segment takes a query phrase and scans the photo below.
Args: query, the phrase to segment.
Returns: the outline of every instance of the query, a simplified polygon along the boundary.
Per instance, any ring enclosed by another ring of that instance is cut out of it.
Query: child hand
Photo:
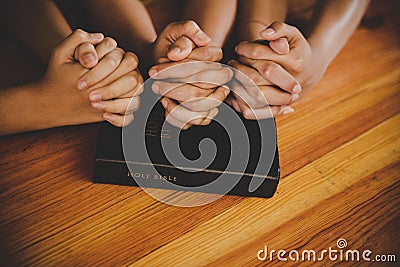
[[[230,92],[228,88],[223,85],[230,81],[233,75],[232,71],[218,63],[186,60],[178,62],[170,62],[157,65],[157,73],[152,76],[155,81],[152,86],[153,92],[164,97],[162,103],[166,111],[166,118],[169,123],[182,129],[187,129],[194,125],[208,125],[218,112],[218,107],[225,99]]]
[[[228,95],[230,91],[224,84],[231,80],[232,76],[232,71],[218,63],[194,62],[186,61],[174,66],[168,66],[176,63],[165,63],[160,66],[161,71],[157,75],[152,77],[157,80],[153,84],[152,90],[163,97],[162,103],[166,111],[166,119],[171,124],[182,129],[187,129],[194,125],[208,125],[218,112],[218,107]]]
[[[154,52],[153,54],[155,62],[160,63],[171,61],[179,61],[184,59],[188,57],[192,51],[193,47],[203,47],[207,45],[211,42],[211,38],[204,33],[194,21],[188,20],[190,21],[177,22],[169,24],[162,32],[157,39],[154,46]]]
[[[152,87],[154,92],[163,96],[162,103],[166,111],[166,118],[169,123],[182,129],[186,129],[194,125],[208,125],[218,112],[217,107],[222,103],[229,93],[229,89],[221,86],[232,79],[232,72],[229,68],[223,67],[219,63],[209,63],[212,62],[222,60],[222,49],[215,47],[195,47],[201,45],[205,45],[212,40],[207,37],[207,42],[199,42],[198,37],[199,33],[204,34],[194,22],[190,21],[188,22],[174,23],[169,25],[160,36],[171,36],[165,40],[177,40],[162,46],[163,53],[164,57],[160,57],[157,61],[162,63],[153,67],[149,70],[149,74],[152,78],[157,80]]]

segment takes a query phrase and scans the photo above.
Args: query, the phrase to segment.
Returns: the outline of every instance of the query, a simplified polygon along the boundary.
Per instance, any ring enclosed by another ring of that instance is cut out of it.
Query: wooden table
[[[267,245],[269,249],[299,250],[336,248],[336,242],[340,237],[347,240],[347,249],[370,250],[375,254],[399,254],[400,240],[399,208],[400,140],[399,34],[392,19],[398,14],[393,10],[385,9],[390,16],[371,28],[361,27],[333,63],[318,86],[293,106],[297,112],[277,119],[282,176],[276,195],[271,199],[225,196],[213,203],[201,207],[183,208],[166,205],[153,199],[139,188],[98,184],[92,182],[93,161],[98,125],[73,126],[8,136],[0,138],[0,234],[2,261],[15,264],[42,266],[52,265],[73,266],[122,265],[145,266],[190,266],[201,265],[224,266],[265,265],[270,261],[260,262],[256,254]],[[326,260],[319,264],[330,265],[340,263]],[[280,263],[275,254],[273,263]]]

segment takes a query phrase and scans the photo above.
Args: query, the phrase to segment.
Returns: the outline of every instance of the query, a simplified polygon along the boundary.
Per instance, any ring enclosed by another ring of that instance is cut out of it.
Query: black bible
[[[142,96],[142,103],[140,108],[135,114],[135,120],[128,126],[122,129],[106,123],[102,125],[98,141],[95,161],[94,180],[97,183],[137,186],[148,188],[160,188],[184,191],[202,192],[207,193],[269,198],[273,196],[276,190],[280,178],[279,159],[276,138],[275,119],[269,119],[257,121],[246,120],[230,107],[224,104],[219,107],[219,113],[208,126],[194,126],[185,131],[181,131],[165,122],[164,110],[149,88]]]

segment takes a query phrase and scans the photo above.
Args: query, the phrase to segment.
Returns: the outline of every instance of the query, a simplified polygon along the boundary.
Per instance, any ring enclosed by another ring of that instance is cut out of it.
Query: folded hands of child
[[[218,106],[223,102],[230,92],[224,85],[231,80],[233,73],[229,68],[225,67],[218,63],[222,58],[222,49],[217,47],[207,46],[211,40],[199,27],[195,22],[191,21],[180,22],[174,23],[167,26],[157,39],[154,48],[154,60],[159,64],[149,69],[149,74],[155,81],[152,86],[154,92],[162,96],[161,102],[166,110],[166,118],[169,123],[175,126],[183,129],[187,129],[193,125],[208,125],[218,113]]]

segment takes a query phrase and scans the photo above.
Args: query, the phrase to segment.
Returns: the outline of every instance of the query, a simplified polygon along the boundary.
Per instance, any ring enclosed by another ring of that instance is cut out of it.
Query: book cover
[[[274,119],[255,121],[245,119],[230,107],[224,104],[219,107],[219,113],[208,126],[194,126],[185,131],[181,131],[165,122],[164,110],[150,89],[146,88],[142,98],[141,108],[135,113],[135,120],[128,126],[121,129],[106,123],[103,124],[98,141],[95,161],[94,182],[101,183],[136,186],[147,188],[160,188],[176,190],[268,198],[273,196],[276,190],[280,176],[278,151],[276,141],[276,131]]]

